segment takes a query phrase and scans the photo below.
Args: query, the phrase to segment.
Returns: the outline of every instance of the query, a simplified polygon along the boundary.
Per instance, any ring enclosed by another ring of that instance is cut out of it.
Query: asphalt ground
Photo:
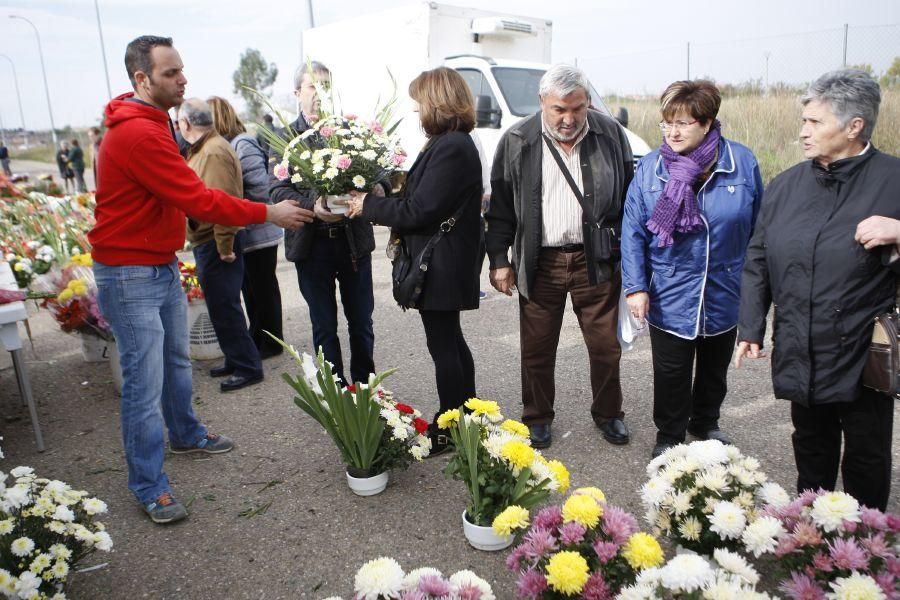
[[[334,595],[351,598],[355,571],[366,561],[382,555],[395,557],[406,570],[431,565],[447,574],[469,568],[492,583],[497,598],[514,598],[515,577],[504,568],[506,552],[486,553],[472,549],[463,538],[461,519],[466,499],[464,486],[443,476],[446,454],[392,474],[387,490],[378,496],[363,499],[349,492],[338,452],[322,429],[295,405],[282,375],[299,369],[287,355],[265,360],[266,378],[262,384],[224,395],[206,372],[217,362],[194,362],[195,409],[212,431],[229,435],[238,443],[235,452],[209,458],[167,454],[165,467],[177,497],[190,506],[190,518],[173,526],[156,526],[146,518],[128,490],[119,426],[119,406],[107,363],[84,363],[78,339],[61,332],[46,311],[31,310],[32,342],[25,353],[47,447],[43,454],[36,451],[27,412],[20,404],[8,355],[0,357],[0,432],[5,459],[0,464],[5,472],[17,465],[32,465],[40,476],[61,479],[108,502],[110,512],[105,520],[115,543],[113,553],[95,553],[83,566],[105,565],[72,577],[71,598],[323,598]],[[642,516],[638,492],[655,438],[652,416],[652,381],[649,339],[641,339],[621,360],[624,408],[633,439],[627,446],[613,446],[604,441],[589,416],[590,390],[586,349],[574,314],[568,309],[562,328],[556,370],[557,399],[553,446],[543,454],[563,461],[571,471],[573,487],[596,485],[604,490],[609,501]],[[795,481],[788,402],[773,398],[768,359],[729,372],[729,392],[723,407],[721,423],[744,453],[758,458],[769,477],[791,491]],[[390,293],[390,264],[384,253],[387,231],[377,227],[377,248],[373,256],[375,299],[376,366],[401,368],[385,382],[399,398],[429,415],[438,409],[432,366],[418,313],[398,309]],[[463,313],[463,329],[476,361],[478,395],[498,401],[507,417],[519,418],[521,410],[517,300],[492,291],[484,270],[481,288],[489,293],[479,310]],[[298,290],[294,266],[282,258],[279,263],[286,340],[302,351],[313,351],[308,310]],[[900,511],[898,480],[900,426],[895,418],[892,512]],[[349,349],[344,323],[340,331],[343,347]]]

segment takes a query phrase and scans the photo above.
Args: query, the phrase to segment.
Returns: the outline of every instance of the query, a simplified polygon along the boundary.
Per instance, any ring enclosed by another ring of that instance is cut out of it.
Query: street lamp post
[[[109,99],[112,99],[112,95],[108,68],[103,35],[102,30],[98,0],[94,1],[99,36],[104,69]]]
[[[0,58],[6,59],[9,63],[11,67],[13,75],[14,85],[17,97],[18,105],[23,132],[25,148],[28,149],[28,137],[27,128],[25,122],[22,101],[18,83],[17,75],[14,63],[11,58],[4,54],[0,54]]]
[[[39,54],[42,70],[42,74],[51,128],[51,136],[55,147],[58,143],[58,140],[53,116],[49,90],[46,73],[42,48],[40,37],[37,27],[31,21],[24,17],[17,15],[8,15],[12,19],[19,19],[24,21],[30,25],[34,31],[37,39]]]

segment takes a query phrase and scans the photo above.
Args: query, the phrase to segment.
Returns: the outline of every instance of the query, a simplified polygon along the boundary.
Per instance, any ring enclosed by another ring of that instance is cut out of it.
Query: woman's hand
[[[871,250],[877,246],[888,245],[894,245],[900,243],[900,221],[891,218],[880,216],[872,216],[860,222],[856,229],[855,236],[855,240],[864,246],[866,250]]]
[[[331,223],[337,222],[343,219],[343,215],[334,214],[326,205],[326,198],[320,196],[317,200],[314,208],[315,216],[324,222]]]
[[[640,322],[644,321],[649,311],[649,294],[646,292],[638,292],[630,294],[625,298],[629,309],[633,317]]]
[[[352,199],[347,202],[348,210],[347,216],[351,218],[355,218],[361,215],[363,208],[363,204],[365,199],[366,193],[355,190],[352,190],[348,193],[351,195]]]
[[[767,355],[761,349],[759,344],[755,342],[740,341],[736,349],[734,364],[735,368],[740,368],[741,366],[743,357],[754,359],[764,358]]]

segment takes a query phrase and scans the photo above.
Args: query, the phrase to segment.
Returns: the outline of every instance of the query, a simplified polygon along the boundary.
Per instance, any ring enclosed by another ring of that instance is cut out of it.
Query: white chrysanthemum
[[[93,545],[94,541],[94,534],[84,526],[76,524],[73,529],[73,533],[76,540],[87,543],[89,545]]]
[[[7,587],[12,580],[12,576],[10,572],[5,569],[0,568],[0,593],[2,593]]]
[[[641,491],[641,497],[645,505],[658,506],[660,503],[672,489],[671,483],[659,477],[653,477],[642,486]]]
[[[653,600],[657,598],[657,594],[655,586],[650,584],[635,584],[633,585],[622,588],[616,598],[618,600]]]
[[[50,531],[57,534],[64,534],[66,531],[66,526],[64,523],[57,521],[52,521],[46,526]]]
[[[102,551],[110,551],[113,546],[113,542],[111,536],[105,531],[101,531],[94,534],[94,544],[96,548]]]
[[[726,445],[724,449],[725,449],[725,453],[729,460],[733,461],[737,461],[743,458],[743,456],[739,449],[735,446],[731,445]]]
[[[715,492],[722,493],[730,489],[728,479],[727,470],[720,465],[716,465],[706,468],[698,473],[695,480],[695,484],[697,488],[705,488]]]
[[[814,522],[828,532],[837,531],[844,521],[860,522],[860,510],[858,501],[850,495],[843,492],[829,492],[818,497],[813,502],[810,515]]]
[[[404,574],[398,562],[392,558],[386,557],[380,557],[364,564],[355,575],[354,588],[360,600],[377,600],[381,597],[393,598],[399,596],[402,590]]]
[[[0,535],[7,535],[14,530],[15,520],[12,518],[7,518],[9,519],[0,520]]]
[[[651,460],[646,467],[647,475],[652,476],[656,474],[660,469],[674,460],[678,457],[686,456],[688,452],[688,446],[684,444],[679,444],[667,450],[659,456]]]
[[[45,570],[50,567],[51,561],[51,556],[47,553],[39,553],[32,561],[29,567],[30,571],[36,574],[40,574]]]
[[[762,485],[757,492],[758,497],[762,503],[778,508],[786,506],[790,501],[790,497],[783,487],[776,483],[769,482]]]
[[[60,580],[64,579],[68,576],[69,572],[69,567],[68,563],[64,560],[57,560],[52,566],[50,570],[51,573],[54,578]]]
[[[695,516],[688,516],[678,527],[678,531],[681,535],[684,538],[691,541],[698,541],[703,530],[702,524],[700,522]]]
[[[671,507],[675,514],[679,516],[689,511],[691,507],[693,494],[689,491],[681,491],[672,495],[671,503]]]
[[[34,469],[30,467],[26,466],[18,466],[10,471],[10,475],[16,479],[24,477],[33,475]]]
[[[89,498],[82,501],[82,505],[86,513],[92,516],[106,513],[108,508],[105,502],[97,498]]]
[[[402,590],[407,591],[414,590],[418,585],[422,577],[428,576],[443,577],[442,573],[437,569],[430,567],[422,567],[413,570],[404,577],[402,584]]]
[[[392,429],[392,439],[398,440],[402,441],[408,439],[409,433],[406,427],[401,424],[401,425]]]
[[[49,549],[50,554],[54,557],[65,561],[72,557],[72,551],[63,544],[58,543],[51,546]]]
[[[746,525],[746,517],[743,510],[734,503],[727,501],[722,501],[717,503],[709,519],[710,523],[710,530],[718,534],[724,539],[734,539],[739,538]]]
[[[495,600],[495,596],[489,584],[483,579],[471,571],[467,570],[462,570],[450,576],[449,580],[451,584],[457,588],[464,587],[475,587],[481,591],[480,600]]]
[[[416,461],[420,461],[426,456],[426,452],[421,446],[417,445],[412,445],[409,449],[410,454]]]
[[[758,558],[763,554],[774,551],[777,545],[779,537],[787,533],[779,520],[770,516],[763,516],[750,523],[745,529],[742,535],[742,541],[748,551]]]
[[[51,493],[56,494],[60,494],[64,493],[70,489],[69,485],[59,480],[51,480],[45,485],[44,490]]]
[[[27,571],[20,574],[15,584],[15,589],[19,598],[27,599],[28,598],[36,597],[35,593],[43,580],[33,572]]]
[[[18,508],[30,504],[31,500],[31,493],[30,486],[17,484],[17,485],[6,489],[4,495],[5,502],[8,502],[11,507]]]
[[[732,459],[729,455],[729,449],[734,447],[728,446],[717,440],[705,440],[691,443],[687,447],[687,455],[697,460],[701,467],[706,467],[727,463]]]
[[[366,185],[366,179],[360,175],[353,176],[352,183],[356,188],[361,189]]]
[[[75,518],[74,512],[66,506],[62,505],[56,507],[56,509],[51,517],[52,519],[64,522],[73,522]]]
[[[22,557],[28,556],[33,550],[35,545],[33,540],[28,537],[22,537],[18,538],[12,542],[10,547],[11,551],[15,556]]]
[[[850,576],[838,578],[830,585],[832,591],[825,595],[831,600],[885,600],[886,596],[884,592],[872,577],[857,572],[853,572]]]
[[[675,557],[660,569],[659,580],[668,590],[675,592],[689,592],[700,589],[713,579],[714,571],[705,559],[695,554],[682,554]]]
[[[533,460],[530,466],[530,469],[532,473],[531,481],[536,484],[546,479],[550,480],[547,486],[547,489],[554,491],[558,490],[559,484],[549,466],[545,463],[539,460]]]
[[[749,565],[745,559],[738,554],[723,548],[718,548],[714,550],[713,557],[720,567],[726,571],[737,576],[744,582],[751,585],[755,585],[759,580],[759,574]]]

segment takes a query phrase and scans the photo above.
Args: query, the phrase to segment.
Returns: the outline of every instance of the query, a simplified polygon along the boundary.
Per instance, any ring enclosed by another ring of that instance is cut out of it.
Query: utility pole
[[[9,63],[12,70],[14,83],[17,99],[23,133],[24,143],[26,150],[28,147],[28,137],[27,128],[25,122],[22,101],[18,83],[17,75],[14,63],[10,57],[0,53],[0,58],[6,59]]]
[[[99,37],[104,69],[109,100],[112,99],[112,95],[109,74],[106,54],[101,22],[99,8],[98,0],[94,0],[96,17]]]
[[[769,60],[772,52],[767,51],[764,52],[765,62],[765,93],[768,94],[769,90]]]
[[[847,68],[847,60],[848,38],[849,28],[848,24],[844,24],[843,47],[843,55],[842,64],[843,68]]]
[[[51,129],[51,135],[54,146],[58,146],[58,139],[54,122],[50,97],[49,89],[47,81],[44,59],[40,37],[37,27],[31,21],[24,17],[16,15],[8,15],[12,19],[19,19],[24,21],[30,25],[34,31],[37,39],[38,48],[42,71],[45,92]]]
[[[687,42],[687,74],[686,79],[689,80],[691,79],[690,71],[691,59],[690,46],[690,42]]]

